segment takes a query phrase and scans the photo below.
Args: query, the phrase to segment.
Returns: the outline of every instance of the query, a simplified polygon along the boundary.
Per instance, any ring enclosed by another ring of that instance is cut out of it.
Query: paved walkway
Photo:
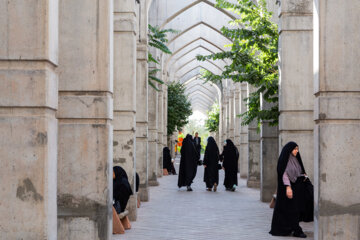
[[[286,240],[299,238],[285,237],[272,237],[268,232],[270,229],[272,211],[267,204],[259,201],[259,190],[247,188],[245,180],[240,179],[239,186],[235,192],[226,192],[222,184],[224,177],[223,171],[220,171],[219,187],[217,192],[207,192],[203,180],[203,167],[198,167],[197,176],[192,187],[194,192],[187,192],[185,188],[178,189],[177,184],[177,175],[165,176],[159,179],[160,186],[150,188],[150,202],[144,202],[138,210],[138,220],[132,223],[132,229],[126,231],[125,235],[114,235],[113,240],[210,240],[208,239],[217,240],[266,240],[281,239]],[[303,230],[308,235],[308,239],[313,239],[313,223],[302,223]],[[178,170],[178,158],[175,164]]]

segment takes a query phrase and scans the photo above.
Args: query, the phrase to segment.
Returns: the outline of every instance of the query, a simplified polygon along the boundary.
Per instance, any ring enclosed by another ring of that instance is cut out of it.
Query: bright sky
[[[204,125],[204,123],[207,118],[207,116],[201,112],[197,110],[195,110],[191,116],[190,115],[189,120],[195,120],[200,122],[200,125]]]

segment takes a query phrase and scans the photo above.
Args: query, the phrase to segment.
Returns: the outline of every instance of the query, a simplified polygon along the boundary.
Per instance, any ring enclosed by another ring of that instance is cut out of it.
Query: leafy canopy
[[[214,103],[212,106],[211,110],[207,112],[208,116],[208,118],[205,122],[205,126],[208,131],[213,132],[217,132],[219,127],[219,121],[220,109],[218,103]]]
[[[150,47],[153,47],[161,51],[166,54],[172,54],[172,53],[166,45],[168,41],[167,37],[167,33],[177,33],[178,31],[171,29],[166,29],[160,30],[158,26],[153,26],[149,24],[148,27],[149,31],[148,36],[149,41],[148,43]],[[156,86],[156,83],[162,84],[164,83],[160,78],[156,77],[156,73],[160,71],[160,69],[156,68],[150,69],[149,67],[148,76],[148,82],[151,87],[158,91],[159,90]],[[155,64],[155,66],[160,63],[154,58],[152,54],[148,50],[148,62],[151,63],[151,62]]]
[[[277,125],[279,113],[278,106],[278,56],[278,34],[277,25],[271,22],[271,13],[267,12],[265,0],[259,0],[257,5],[251,0],[237,0],[237,3],[231,3],[225,0],[217,0],[216,6],[233,12],[240,17],[229,22],[231,27],[221,27],[222,34],[233,42],[229,45],[230,50],[223,52],[216,53],[206,56],[197,56],[197,60],[204,61],[208,59],[217,60],[227,60],[231,64],[226,65],[223,72],[217,75],[205,70],[202,76],[205,81],[210,81],[217,84],[223,80],[230,79],[236,82],[246,82],[255,87],[256,91],[249,94],[248,101],[248,109],[245,113],[241,114],[243,125],[247,125],[255,119],[260,125],[261,120],[268,120],[271,125]],[[266,109],[261,110],[260,105],[260,96],[273,107]]]
[[[176,129],[180,129],[188,123],[188,118],[192,113],[191,103],[190,102],[185,94],[185,89],[184,85],[178,82],[173,82],[168,85],[168,118],[167,133],[170,137]]]

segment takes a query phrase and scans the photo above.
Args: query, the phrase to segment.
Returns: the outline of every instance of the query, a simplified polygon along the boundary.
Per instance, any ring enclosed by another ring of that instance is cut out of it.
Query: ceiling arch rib
[[[236,15],[231,12],[225,10],[220,8],[216,8],[215,5],[215,0],[210,1],[206,0],[200,0],[194,1],[188,0],[176,1],[177,3],[178,8],[175,8],[168,6],[171,5],[170,1],[166,0],[159,0],[157,1],[160,7],[161,6],[165,6],[168,10],[168,15],[161,25],[160,28],[162,29],[171,21],[189,9],[195,7],[199,4],[203,3],[208,5],[212,7],[224,15],[229,17],[231,19],[235,19]]]
[[[190,101],[195,101],[197,99],[201,100],[206,106],[211,105],[212,102],[208,101],[207,98],[206,98],[202,95],[198,94],[194,94],[190,96],[189,97]]]
[[[177,58],[172,58],[172,62],[171,59],[169,62],[171,66],[171,63],[176,62],[193,52],[198,51],[200,50],[198,49],[202,49],[202,50],[207,52],[209,56],[209,54],[215,54],[215,52],[214,51],[210,49],[205,46],[198,44],[200,45],[198,45],[186,52],[181,55]],[[218,60],[221,61],[225,64],[227,63],[223,60]],[[204,53],[203,55],[205,55]]]
[[[176,79],[182,79],[182,77],[186,74],[190,72],[194,69],[198,67],[200,67],[209,71],[215,74],[220,74],[223,72],[218,68],[213,65],[206,61],[204,62],[198,62],[196,63],[198,64],[194,65],[189,64],[185,66],[175,73],[177,74],[172,74],[172,76]]]
[[[209,105],[200,98],[196,98],[192,100],[193,103],[197,103],[203,107],[204,109],[208,109],[212,106],[210,105]]]
[[[217,28],[213,26],[208,23],[201,21],[199,22],[194,24],[185,29],[178,34],[172,34],[175,36],[169,40],[168,44],[170,44],[178,38],[186,34],[193,29],[199,27],[206,27],[212,30],[230,41],[232,40],[230,39],[224,35],[223,34],[220,29],[221,28],[217,29]]]
[[[214,51],[212,52],[224,52],[226,49],[221,46],[223,45],[217,45],[222,43],[220,43],[212,42],[202,37],[200,37],[190,41],[184,45],[183,45],[177,50],[170,55],[165,55],[164,58],[165,65],[164,69],[166,69],[167,71],[169,64],[170,66],[169,62],[174,59],[176,55],[182,54],[198,44],[205,46],[206,46]],[[229,61],[226,59],[223,61],[227,63],[225,64],[229,64]]]
[[[185,94],[189,96],[194,96],[195,93],[199,93],[200,94],[205,98],[208,99],[206,100],[212,103],[218,101],[217,91],[208,91],[210,90],[203,87],[202,90],[198,88],[194,90],[193,90],[189,88],[187,89],[189,90],[185,91]]]
[[[184,86],[188,89],[197,89],[194,87],[200,87],[205,89],[203,90],[212,94],[217,94],[216,85],[208,82],[205,82],[201,79],[197,77],[193,79],[190,79],[184,83]]]
[[[216,60],[208,59],[205,61],[198,61],[196,57],[199,55],[208,55],[212,53],[207,51],[207,50],[200,48],[197,49],[185,55],[183,55],[183,57],[178,59],[178,60],[173,62],[170,66],[168,70],[170,72],[174,72],[175,70],[175,73],[180,69],[188,64],[193,63],[191,64],[196,64],[200,62],[207,62],[214,65],[215,67],[219,68],[220,72],[221,71],[223,70],[226,64],[222,61],[220,60]]]
[[[186,62],[180,66],[177,70],[174,71],[175,73],[176,74],[181,71],[185,68],[196,66],[200,63],[203,63],[203,65],[209,65],[213,67],[219,71],[221,72],[222,70],[222,68],[215,64],[213,61],[207,60],[201,62],[199,61],[195,58],[194,58]]]
[[[216,96],[219,103],[222,96],[222,92],[220,88],[220,87],[213,83],[209,82],[205,82],[201,79],[201,75],[199,74],[185,80],[184,80],[183,84],[185,85],[186,89],[190,88],[196,84],[202,86],[208,90],[208,91],[212,92],[213,88],[214,89],[216,90],[216,94],[213,96]]]
[[[211,102],[215,100],[209,96],[210,95],[205,93],[200,89],[196,89],[198,90],[195,90],[189,93],[186,94],[190,97],[191,97],[195,95],[195,94],[199,94],[203,97],[208,101]]]
[[[199,83],[195,83],[198,85],[196,86],[192,85],[188,85],[185,92],[188,95],[190,95],[197,91],[201,92],[202,93],[208,97],[212,101],[217,99],[217,93],[216,89],[210,88],[209,86],[199,85]]]
[[[223,51],[226,51],[225,45],[230,44],[231,44],[231,41],[225,37],[221,34],[220,34],[212,28],[209,28],[208,26],[201,24],[191,29],[185,33],[180,35],[180,36],[170,43],[168,44],[168,48],[173,52],[174,52],[178,49],[184,46],[184,43],[188,43],[193,40],[198,38],[209,39],[207,40],[216,44],[214,45],[220,46]]]

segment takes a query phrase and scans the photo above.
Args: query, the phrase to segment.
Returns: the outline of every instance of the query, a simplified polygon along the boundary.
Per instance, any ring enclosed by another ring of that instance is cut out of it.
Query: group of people
[[[204,167],[204,182],[205,182],[207,191],[217,191],[217,187],[219,183],[219,169],[224,169],[225,173],[224,185],[226,190],[235,191],[238,184],[237,178],[239,153],[236,147],[230,139],[227,139],[224,143],[224,147],[222,153],[220,154],[217,144],[214,138],[210,136],[207,140],[207,145],[205,149],[204,158],[202,164]],[[197,167],[200,161],[201,145],[201,139],[196,132],[194,139],[189,133],[182,142],[182,147],[180,151],[181,155],[180,162],[178,182],[178,187],[180,188],[185,186],[188,191],[192,191],[191,184],[192,184],[197,172]]]
[[[309,222],[313,221],[314,201],[313,186],[306,173],[299,151],[298,145],[294,142],[289,142],[283,148],[279,157],[277,167],[277,192],[276,201],[273,214],[270,233],[275,236],[287,236],[291,234],[296,237],[305,238],[307,237],[300,226],[299,221]],[[210,136],[207,140],[203,163],[204,169],[204,181],[208,191],[216,191],[219,183],[219,169],[223,169],[225,173],[224,185],[226,190],[235,191],[238,184],[237,174],[239,153],[236,147],[230,139],[225,140],[223,150],[221,154],[214,138]],[[196,133],[194,140],[189,133],[182,142],[180,163],[178,181],[178,187],[187,187],[187,191],[192,191],[191,185],[196,175],[201,149],[201,140]],[[124,211],[129,198],[133,193],[128,180],[126,172],[121,167],[117,166],[113,168],[113,187],[114,207],[119,214]],[[164,168],[167,168],[169,172],[176,174],[176,172],[171,157],[169,148],[165,147],[163,152],[164,162]],[[136,191],[138,191],[139,179],[137,174],[136,179]]]

